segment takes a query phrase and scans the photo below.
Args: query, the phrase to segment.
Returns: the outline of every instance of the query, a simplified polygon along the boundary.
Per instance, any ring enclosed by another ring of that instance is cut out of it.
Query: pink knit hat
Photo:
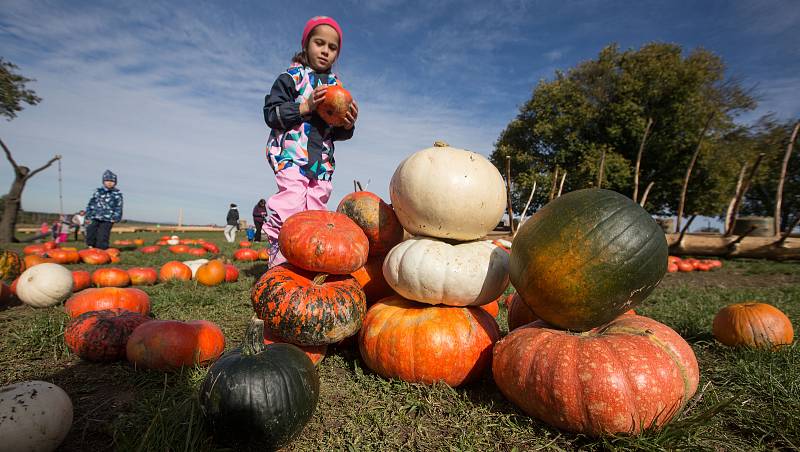
[[[328,25],[335,29],[339,37],[339,46],[341,50],[343,36],[341,28],[337,22],[332,18],[325,16],[316,16],[310,19],[309,19],[304,28],[302,36],[301,45],[303,49],[305,49],[309,36],[314,28],[320,25]]]

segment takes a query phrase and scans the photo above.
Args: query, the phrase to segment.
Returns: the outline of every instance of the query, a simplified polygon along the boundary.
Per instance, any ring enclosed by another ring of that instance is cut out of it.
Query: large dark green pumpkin
[[[273,335],[289,343],[306,346],[324,345],[338,342],[357,333],[361,326],[366,313],[366,297],[362,288],[354,278],[348,275],[334,275],[318,274],[300,269],[289,264],[283,264],[272,268],[262,275],[252,288],[251,301],[256,315],[265,322],[265,327]]]
[[[9,282],[12,281],[21,275],[25,268],[24,262],[16,252],[9,250],[0,250],[0,280]]]
[[[628,198],[616,192],[600,189],[585,189],[566,194],[547,204],[520,228],[513,241],[510,265],[511,282],[536,315],[551,325],[570,330],[585,331],[608,322],[637,305],[647,297],[666,273],[668,250],[666,239],[662,230],[645,210]]]
[[[290,344],[276,343],[267,346],[254,344],[250,346],[246,345],[226,353],[212,365],[201,387],[200,404],[208,425],[216,441],[233,447],[237,450],[275,450],[283,447],[296,438],[313,415],[319,396],[319,380],[314,364],[300,349]]]

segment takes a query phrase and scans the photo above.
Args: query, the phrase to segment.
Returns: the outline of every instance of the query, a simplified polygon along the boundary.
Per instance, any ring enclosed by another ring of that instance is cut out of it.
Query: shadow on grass
[[[267,262],[261,263],[260,262],[254,264],[248,268],[241,271],[246,275],[253,277],[257,279],[266,272],[269,268]]]
[[[23,304],[19,299],[13,296],[9,299],[9,300],[0,304],[0,312],[13,308],[13,307],[22,306]]]

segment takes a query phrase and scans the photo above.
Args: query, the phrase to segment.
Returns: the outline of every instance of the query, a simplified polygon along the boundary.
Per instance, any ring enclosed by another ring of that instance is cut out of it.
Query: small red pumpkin
[[[231,264],[225,264],[225,282],[234,282],[238,281],[239,274],[239,270],[235,265]]]
[[[137,312],[143,315],[148,315],[150,311],[150,300],[148,295],[144,291],[134,288],[118,288],[110,287],[108,288],[90,288],[73,295],[67,300],[64,306],[65,311],[69,317],[74,318],[86,312],[110,309],[121,309],[132,312]]]
[[[118,309],[87,312],[71,320],[65,329],[64,334],[65,343],[71,352],[88,361],[101,362],[109,362],[124,359],[126,355],[126,345],[129,337],[135,328],[144,323],[153,320],[141,314]]]
[[[191,280],[192,274],[191,268],[185,264],[178,261],[171,261],[163,264],[159,271],[159,281],[164,282],[174,280],[188,281]]]
[[[139,253],[140,252],[144,254],[152,254],[157,253],[161,250],[160,246],[156,245],[151,245],[149,246],[145,246],[139,249]]]
[[[694,265],[691,263],[687,261],[682,261],[677,264],[678,271],[683,272],[692,272],[694,269]]]
[[[28,245],[23,248],[23,255],[44,255],[46,251],[47,251],[43,245],[39,244],[31,244],[33,245]]]
[[[747,302],[729,305],[719,311],[713,319],[712,332],[715,338],[724,345],[731,346],[745,346],[755,348],[775,348],[793,343],[793,327],[788,317],[781,311],[772,305],[756,302]]]
[[[93,265],[101,265],[109,263],[111,260],[111,256],[106,252],[102,250],[94,248],[91,248],[78,251],[80,257],[82,262],[86,264]]]
[[[181,244],[179,245],[174,245],[169,247],[168,250],[174,254],[181,254],[186,253],[188,252],[190,248],[188,245]]]
[[[188,254],[199,257],[206,256],[207,252],[204,248],[191,248],[188,250]]]
[[[132,267],[127,270],[131,281],[131,284],[135,286],[142,285],[152,285],[156,283],[158,279],[158,274],[154,268],[150,267]]]
[[[127,271],[117,268],[102,268],[95,270],[92,274],[92,283],[97,287],[126,287],[131,284],[131,280]]]
[[[252,243],[248,241],[240,241],[239,243],[239,247],[242,248],[248,248],[252,246]]]
[[[91,284],[91,275],[88,271],[78,270],[76,271],[72,271],[73,279],[73,292],[77,292],[89,288]]]
[[[250,248],[241,248],[234,252],[233,256],[235,260],[242,261],[253,261],[258,260],[258,252]]]
[[[344,214],[319,210],[309,210],[297,213],[286,219],[279,234],[279,245],[281,252],[288,262],[301,268],[314,272],[334,274],[349,274],[366,264],[369,248],[368,239],[359,226]]]
[[[361,191],[348,194],[341,200],[337,208],[337,212],[344,214],[353,220],[364,231],[369,243],[369,256],[383,256],[393,247],[403,240],[404,231],[392,207],[375,194],[367,191]]]
[[[221,252],[220,251],[219,247],[215,244],[211,242],[207,242],[205,241],[201,243],[201,245],[204,249],[213,254],[217,254]]]
[[[350,92],[339,85],[328,85],[323,102],[317,107],[317,111],[320,117],[328,124],[335,127],[340,127],[346,125],[346,116],[353,101]]]
[[[74,264],[80,262],[80,257],[77,251],[73,250],[59,249],[58,248],[47,251],[47,255],[53,262],[64,265],[67,264]]]
[[[185,366],[206,365],[218,358],[224,350],[225,344],[225,338],[220,328],[214,323],[203,320],[198,320],[185,322],[169,320],[155,320],[145,323],[136,328],[130,336],[126,348],[127,359],[137,367],[159,370],[172,370]]]

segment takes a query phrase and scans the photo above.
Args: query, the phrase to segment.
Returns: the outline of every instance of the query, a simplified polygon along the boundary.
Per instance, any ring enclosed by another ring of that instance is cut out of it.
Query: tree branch
[[[747,193],[751,182],[756,173],[761,161],[765,155],[764,153],[760,153],[757,157],[748,175],[744,181],[731,209],[731,220],[727,230],[723,232],[726,237],[731,235],[736,222],[741,201]]]
[[[19,167],[18,165],[13,158],[10,151],[3,141],[0,138],[0,144],[2,147],[5,153],[7,158],[12,165],[15,171],[16,173]]]
[[[714,112],[709,116],[702,130],[697,143],[696,148],[693,154],[684,178],[676,221],[676,232],[680,231],[681,219],[685,204],[685,199],[689,181],[693,167],[694,166],[701,148],[704,137],[714,116]]]
[[[32,171],[28,173],[29,174],[24,177],[24,180],[27,180],[31,178],[31,177],[47,168],[51,165],[56,161],[61,159],[62,157],[63,156],[57,154],[49,161],[44,165],[35,170]]]
[[[774,218],[774,233],[776,236],[780,234],[781,213],[783,189],[788,165],[793,146],[798,134],[798,129],[800,129],[800,120],[795,125],[783,160],[776,196],[776,200]]]
[[[638,152],[635,166],[634,183],[633,201],[637,202],[639,182],[640,166],[642,156],[646,141],[653,123],[653,119],[648,116],[648,120]]]

